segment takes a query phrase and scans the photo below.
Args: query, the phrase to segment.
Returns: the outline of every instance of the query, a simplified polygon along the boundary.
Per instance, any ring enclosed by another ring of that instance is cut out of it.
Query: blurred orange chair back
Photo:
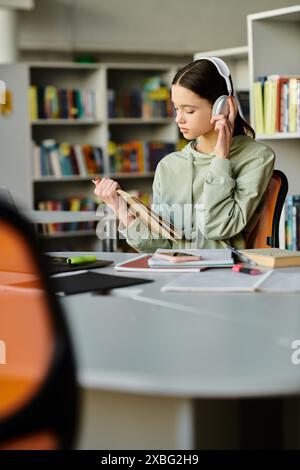
[[[279,247],[279,224],[281,215],[288,189],[288,181],[284,173],[279,170],[274,170],[272,177],[264,198],[262,207],[251,229],[245,237],[246,244],[246,248],[262,248]]]
[[[75,366],[69,334],[63,313],[52,288],[51,280],[46,271],[47,267],[46,262],[37,250],[37,242],[32,228],[17,212],[0,202],[0,449],[64,449],[72,447],[76,428],[78,399],[75,375]]]

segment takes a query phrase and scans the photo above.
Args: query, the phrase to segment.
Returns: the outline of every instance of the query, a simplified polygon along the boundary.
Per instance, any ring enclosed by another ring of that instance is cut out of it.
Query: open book
[[[129,211],[136,217],[140,219],[142,223],[146,225],[151,232],[154,233],[160,237],[168,239],[174,242],[179,239],[183,239],[184,237],[182,232],[176,228],[169,222],[154,211],[148,206],[139,201],[137,198],[124,191],[119,189],[117,192],[122,199],[126,201]]]

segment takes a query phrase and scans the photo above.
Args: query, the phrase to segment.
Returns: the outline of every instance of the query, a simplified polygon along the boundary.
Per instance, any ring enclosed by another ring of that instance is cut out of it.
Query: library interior
[[[179,0],[0,0],[0,463],[2,450],[115,450],[167,449],[181,451],[259,449],[275,450],[300,449],[300,62],[300,4],[291,0],[227,1]]]

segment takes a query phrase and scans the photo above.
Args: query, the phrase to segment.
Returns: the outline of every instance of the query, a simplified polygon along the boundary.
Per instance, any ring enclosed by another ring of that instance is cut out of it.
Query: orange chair
[[[0,449],[29,449],[33,450],[68,449],[73,447],[77,420],[78,396],[75,374],[75,366],[69,334],[63,313],[52,288],[51,279],[47,273],[47,265],[37,249],[37,243],[32,227],[20,215],[0,202]]]
[[[245,234],[246,248],[262,248],[279,247],[279,224],[282,210],[288,190],[288,181],[284,173],[279,170],[274,170],[270,183],[264,198],[262,206],[258,208],[254,222],[250,230]]]

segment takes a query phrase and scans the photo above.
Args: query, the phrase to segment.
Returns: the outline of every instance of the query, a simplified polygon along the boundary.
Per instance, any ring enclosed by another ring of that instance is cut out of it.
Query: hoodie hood
[[[204,158],[210,160],[215,156],[215,152],[213,151],[209,153],[204,153],[200,152],[195,149],[196,140],[192,140],[181,150],[182,154],[184,158],[188,158],[191,154],[195,159]],[[230,153],[234,152],[242,147],[247,146],[249,142],[253,142],[253,140],[250,136],[246,135],[237,135],[232,138]]]

